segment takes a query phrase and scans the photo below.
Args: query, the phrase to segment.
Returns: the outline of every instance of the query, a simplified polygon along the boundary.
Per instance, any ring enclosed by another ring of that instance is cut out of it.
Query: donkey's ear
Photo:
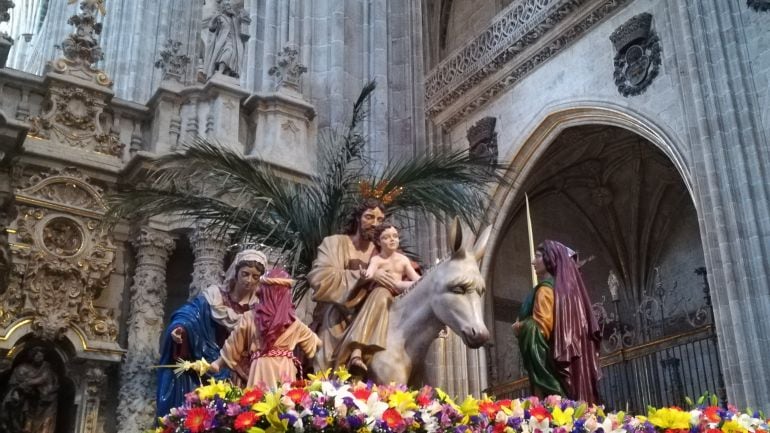
[[[450,226],[448,240],[448,247],[453,254],[458,251],[462,248],[463,237],[462,228],[459,220],[456,216],[452,222]]]
[[[485,253],[488,242],[490,237],[492,226],[487,226],[480,234],[477,239],[473,249],[473,253],[475,258],[477,262],[481,261]]]

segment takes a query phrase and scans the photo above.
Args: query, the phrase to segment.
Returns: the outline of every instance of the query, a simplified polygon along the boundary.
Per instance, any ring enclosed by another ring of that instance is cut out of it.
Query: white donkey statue
[[[469,250],[463,246],[462,231],[459,221],[455,220],[450,230],[449,247],[452,252],[451,257],[438,264],[405,293],[397,298],[391,306],[388,328],[387,349],[374,354],[369,366],[368,377],[378,383],[408,383],[412,375],[425,359],[430,345],[444,326],[449,326],[470,348],[478,348],[489,340],[489,332],[484,322],[482,297],[485,291],[485,283],[479,269],[479,264],[485,252],[491,229],[487,227],[479,236],[474,246]],[[324,356],[317,354],[316,361],[323,363]],[[317,368],[331,367],[316,363]]]

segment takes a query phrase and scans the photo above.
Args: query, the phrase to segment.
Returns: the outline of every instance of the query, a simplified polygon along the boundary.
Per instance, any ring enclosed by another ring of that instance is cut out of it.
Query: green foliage
[[[323,238],[339,231],[349,213],[361,199],[361,188],[366,185],[385,194],[397,190],[388,206],[388,215],[403,219],[430,215],[443,222],[456,215],[472,225],[483,213],[488,200],[488,184],[504,181],[500,167],[474,160],[466,150],[396,160],[377,171],[365,155],[365,140],[360,131],[375,84],[371,82],[364,87],[354,105],[350,123],[342,132],[334,131],[321,135],[319,147],[319,172],[309,183],[297,183],[282,177],[260,159],[248,157],[229,146],[203,139],[196,139],[181,151],[156,158],[149,163],[149,185],[128,188],[109,197],[109,220],[145,218],[163,214],[177,214],[194,220],[220,236],[232,236],[234,241],[243,244],[256,244],[280,253],[283,264],[299,280],[294,295],[301,295],[308,288],[304,277],[311,267],[318,246]]]

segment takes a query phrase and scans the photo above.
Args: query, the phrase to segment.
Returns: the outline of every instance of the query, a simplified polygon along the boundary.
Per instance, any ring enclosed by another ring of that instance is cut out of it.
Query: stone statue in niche
[[[652,29],[652,15],[648,13],[643,13],[633,17],[614,31],[610,37],[616,51],[614,59],[615,70],[614,75],[615,83],[618,88],[619,93],[626,97],[641,94],[646,90],[658,74],[661,63],[661,48],[658,36]]]
[[[747,0],[747,6],[757,11],[770,11],[770,0]]]
[[[492,117],[484,117],[468,130],[467,134],[467,138],[469,142],[469,148],[470,156],[477,159],[488,163],[492,165],[496,164],[498,160],[498,155],[497,132],[495,132],[496,118]]]
[[[207,80],[218,72],[236,78],[240,77],[242,63],[245,56],[245,43],[249,37],[246,31],[251,21],[242,5],[234,4],[229,0],[217,0],[216,12],[209,25],[209,30],[212,34],[204,59],[204,68]]]
[[[50,362],[46,360],[45,353],[42,347],[36,346],[20,355],[24,357],[11,372],[0,406],[0,431],[7,433],[54,433],[56,428],[59,382],[58,377]]]

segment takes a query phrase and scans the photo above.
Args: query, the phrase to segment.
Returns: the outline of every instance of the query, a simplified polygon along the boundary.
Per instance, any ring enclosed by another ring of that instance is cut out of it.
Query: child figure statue
[[[293,281],[284,269],[272,269],[262,279],[259,294],[259,303],[249,311],[245,313],[223,346],[218,359],[211,364],[211,370],[216,372],[226,365],[231,367],[237,365],[243,357],[248,356],[251,361],[247,387],[261,386],[267,388],[273,388],[281,383],[294,380],[301,371],[301,364],[294,354],[294,350],[298,345],[309,358],[313,357],[321,342],[317,335],[296,317],[295,308],[291,299],[291,288]]]
[[[363,277],[369,279],[379,270],[383,270],[392,275],[396,281],[395,288],[391,289],[375,284],[371,285],[367,296],[339,347],[340,352],[337,358],[341,362],[346,359],[352,372],[364,374],[368,371],[367,363],[373,353],[386,348],[388,323],[388,313],[394,297],[401,293],[417,281],[420,277],[413,267],[410,260],[403,254],[398,252],[400,241],[397,228],[391,224],[383,223],[374,229],[373,240],[380,253],[371,258],[368,268],[363,272]],[[374,327],[362,325],[368,323],[376,323]],[[374,316],[379,317],[377,321],[368,320]]]

